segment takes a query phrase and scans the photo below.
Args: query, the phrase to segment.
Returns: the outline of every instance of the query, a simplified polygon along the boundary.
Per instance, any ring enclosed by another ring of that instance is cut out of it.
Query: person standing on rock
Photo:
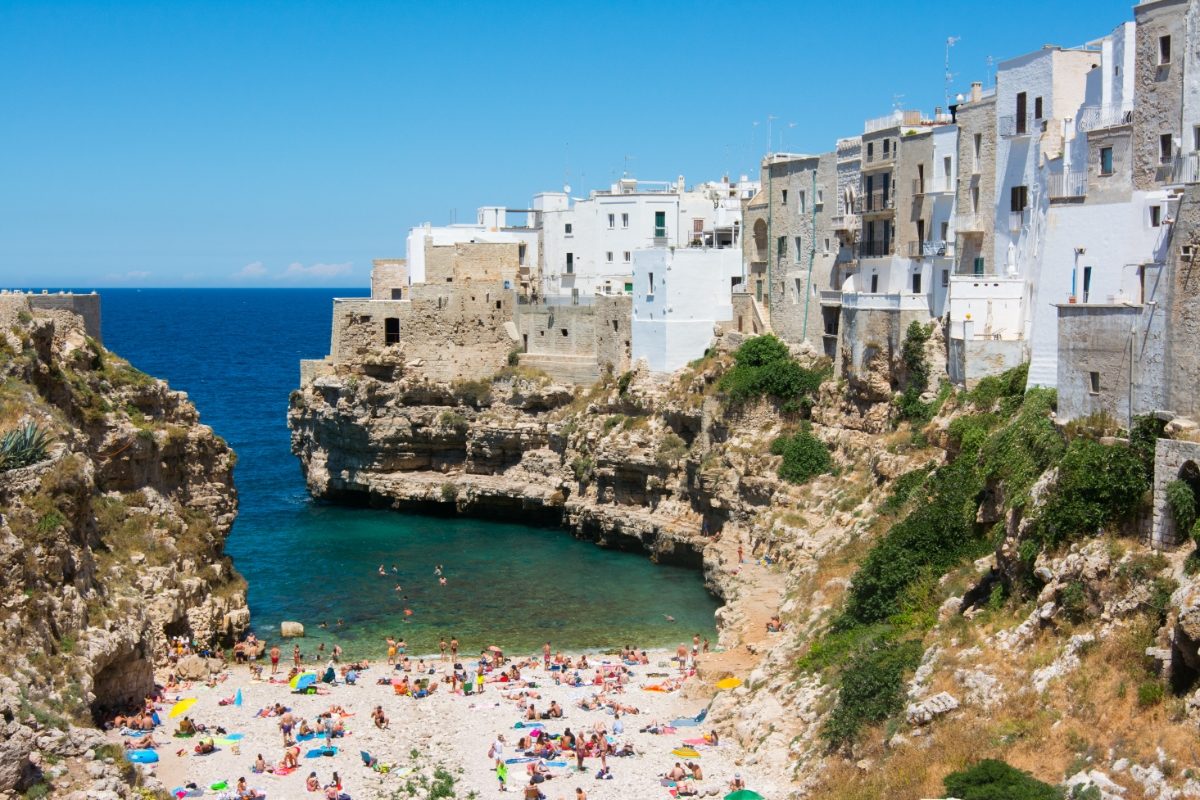
[[[280,656],[280,650],[277,645],[272,647],[270,651],[271,669],[271,674],[274,675],[278,672],[278,664]]]

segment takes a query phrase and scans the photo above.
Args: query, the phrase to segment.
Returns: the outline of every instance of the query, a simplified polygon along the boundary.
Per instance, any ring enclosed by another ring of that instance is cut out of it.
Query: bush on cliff
[[[780,478],[795,484],[801,484],[818,475],[832,472],[833,462],[828,447],[807,429],[803,429],[794,435],[777,437],[772,443],[770,450],[773,455],[779,455],[783,457],[777,473]]]
[[[1061,800],[1063,795],[1059,789],[1034,778],[1029,774],[1015,768],[1003,761],[986,759],[966,769],[948,775],[944,780],[946,794],[959,800]]]
[[[803,368],[792,358],[786,345],[773,335],[768,334],[747,340],[734,354],[735,365],[721,377],[718,386],[734,404],[769,396],[784,404],[784,411],[793,412],[811,404],[812,396],[816,394],[827,373]]]
[[[868,643],[856,651],[843,673],[837,704],[823,726],[822,737],[833,746],[841,746],[852,742],[864,726],[885,720],[904,706],[903,675],[916,667],[920,660],[922,649],[919,639],[902,642],[886,641]]]

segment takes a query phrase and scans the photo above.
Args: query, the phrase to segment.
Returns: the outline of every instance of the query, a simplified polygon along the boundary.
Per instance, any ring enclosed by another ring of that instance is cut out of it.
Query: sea
[[[101,292],[104,344],[138,368],[189,394],[201,416],[238,454],[235,478],[241,509],[225,548],[248,583],[252,626],[260,637],[276,638],[281,621],[294,620],[306,626],[301,648],[311,657],[319,645],[339,643],[350,657],[380,657],[388,635],[406,640],[408,653],[435,653],[441,638],[457,637],[465,653],[496,645],[511,653],[539,651],[544,641],[567,652],[613,648],[675,646],[697,634],[715,640],[714,614],[717,604],[695,570],[653,564],[645,555],[604,549],[561,530],[464,517],[440,517],[328,504],[309,498],[298,461],[291,453],[286,417],[290,393],[298,386],[300,359],[324,357],[329,349],[333,297],[365,294],[346,289],[108,289]],[[443,586],[434,571],[440,566],[447,581]]]

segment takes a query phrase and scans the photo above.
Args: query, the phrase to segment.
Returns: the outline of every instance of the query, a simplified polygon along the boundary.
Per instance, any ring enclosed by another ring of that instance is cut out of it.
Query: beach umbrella
[[[169,714],[169,718],[175,718],[183,714],[197,702],[197,698],[185,698],[174,704]]]
[[[316,683],[318,677],[313,673],[306,673],[296,677],[293,682],[293,688],[297,691],[302,691]]]
[[[742,684],[741,680],[735,677],[728,677],[717,682],[716,687],[723,690],[736,688]]]
[[[235,698],[234,705],[238,707],[242,706],[243,702],[242,690],[239,688],[236,693]]]
[[[502,652],[502,648],[498,646],[494,645],[490,646],[489,646],[488,650],[492,652],[496,652],[498,653]]]
[[[765,798],[760,794],[752,790],[746,789],[742,789],[726,795],[724,800],[765,800]]]

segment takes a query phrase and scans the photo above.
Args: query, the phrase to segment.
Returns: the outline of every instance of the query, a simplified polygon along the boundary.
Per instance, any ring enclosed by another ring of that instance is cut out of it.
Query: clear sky
[[[1003,60],[1051,43],[1077,46],[1132,18],[1132,0],[1008,0],[1004,3],[901,1],[739,3],[679,2],[546,3],[268,2],[81,2],[0,0],[0,286],[364,286],[372,258],[402,256],[406,231],[414,224],[472,220],[480,204],[526,208],[533,193],[571,185],[576,195],[607,185],[625,170],[641,179],[697,181],[753,172],[766,149],[769,114],[775,149],[813,153],[831,149],[837,137],[860,133],[863,119],[888,113],[896,103],[930,112],[943,103],[945,39],[962,37],[951,52],[954,94],[989,76],[988,57]]]

